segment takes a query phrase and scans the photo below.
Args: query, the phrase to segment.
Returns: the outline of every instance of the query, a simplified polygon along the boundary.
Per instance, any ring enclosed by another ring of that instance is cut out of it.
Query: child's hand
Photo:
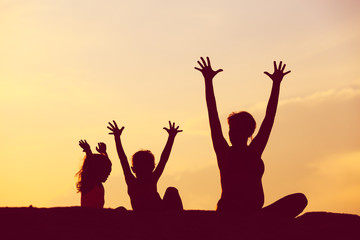
[[[200,61],[197,61],[201,68],[195,67],[195,69],[200,71],[203,75],[205,79],[206,80],[210,80],[214,78],[216,74],[223,71],[222,69],[217,69],[219,70],[215,71],[212,69],[209,57],[207,57],[207,62],[206,64],[205,60],[201,57],[202,64]]]
[[[169,128],[164,127],[163,129],[164,129],[168,132],[169,136],[171,136],[175,137],[177,133],[181,132],[184,130],[179,130],[179,126],[175,127],[175,122],[171,123],[171,121],[169,121]]]
[[[285,75],[291,72],[291,71],[284,72],[286,65],[285,63],[282,67],[282,61],[280,61],[279,66],[277,69],[276,62],[275,60],[274,62],[274,73],[272,74],[267,73],[269,72],[263,72],[272,79],[274,83],[280,83]]]
[[[109,133],[110,135],[119,136],[121,135],[124,128],[123,126],[120,130],[118,127],[115,121],[113,119],[113,124],[109,122],[109,125],[111,125],[107,127],[111,132]]]
[[[99,142],[98,144],[98,148],[97,146],[96,149],[100,154],[106,154],[106,144],[102,142]]]
[[[79,141],[79,145],[83,150],[83,152],[90,152],[91,150],[90,151],[90,146],[87,142],[86,140],[81,140]]]

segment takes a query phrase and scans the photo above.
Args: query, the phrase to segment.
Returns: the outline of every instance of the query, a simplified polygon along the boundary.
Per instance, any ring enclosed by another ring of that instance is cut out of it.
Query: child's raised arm
[[[160,158],[160,160],[155,170],[154,171],[154,176],[157,182],[158,178],[159,179],[163,172],[166,164],[169,158],[169,157],[174,141],[176,134],[183,131],[181,130],[179,130],[179,126],[175,127],[175,122],[173,123],[172,124],[169,120],[169,128],[164,127],[164,128],[168,133],[169,134],[168,139],[165,146]]]
[[[81,140],[79,141],[79,145],[83,150],[83,152],[85,152],[87,156],[93,155],[92,154],[92,152],[90,146],[87,142],[86,140]]]
[[[108,134],[114,135],[116,146],[117,151],[124,174],[126,183],[127,182],[128,184],[130,180],[134,178],[134,176],[131,171],[128,161],[121,142],[120,135],[121,135],[124,128],[123,126],[120,130],[118,127],[115,121],[113,121],[113,124],[109,122],[109,125],[111,125],[107,127],[111,132]]]
[[[106,149],[106,144],[102,142],[99,142],[97,147],[96,148],[97,151],[101,154],[107,157],[108,157],[108,155]]]

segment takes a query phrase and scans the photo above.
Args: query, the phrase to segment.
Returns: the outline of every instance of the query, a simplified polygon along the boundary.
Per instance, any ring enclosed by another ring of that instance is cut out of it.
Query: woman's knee
[[[297,204],[303,208],[303,209],[307,206],[308,202],[307,198],[306,197],[303,193],[298,193],[294,194],[296,196],[296,200]]]

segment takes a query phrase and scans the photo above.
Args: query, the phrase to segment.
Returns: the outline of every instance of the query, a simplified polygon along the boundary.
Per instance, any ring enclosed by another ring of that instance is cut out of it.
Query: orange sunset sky
[[[137,0],[110,1],[1,0],[0,8],[0,207],[33,206],[37,207],[80,206],[80,194],[76,193],[74,174],[79,170],[84,154],[78,145],[79,139],[87,139],[95,152],[95,145],[101,141],[106,143],[114,169],[105,185],[106,197],[105,207],[114,208],[120,206],[131,207],[112,134],[108,136],[107,123],[113,119],[125,127],[122,137],[128,159],[139,149],[150,149],[158,160],[168,135],[162,128],[168,124],[168,120],[175,121],[184,131],[177,136],[168,164],[158,186],[159,194],[163,195],[167,186],[176,186],[181,194],[185,209],[215,209],[220,193],[219,174],[211,141],[204,92],[204,83],[201,74],[194,69],[200,56],[209,56],[215,69],[225,69],[215,79],[215,92],[224,134],[227,138],[226,116],[233,111],[246,110],[253,114],[259,126],[263,118],[272,82],[263,72],[273,70],[273,60],[285,62],[290,73],[283,81],[277,115],[271,137],[263,156],[266,170],[263,179],[266,205],[290,193],[303,192],[310,202],[305,211],[328,211],[360,214],[360,1],[356,0],[245,0],[205,1]]]

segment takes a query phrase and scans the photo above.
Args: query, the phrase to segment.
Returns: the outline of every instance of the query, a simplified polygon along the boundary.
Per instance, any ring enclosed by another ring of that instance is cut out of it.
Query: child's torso
[[[101,184],[94,187],[89,191],[86,193],[85,194],[81,193],[81,206],[84,207],[99,208],[103,208],[104,204],[104,189],[102,184]]]
[[[145,180],[140,180],[135,178],[128,186],[128,193],[130,197],[133,210],[149,211],[161,209],[161,200],[160,196],[157,191],[157,182],[151,179]]]

